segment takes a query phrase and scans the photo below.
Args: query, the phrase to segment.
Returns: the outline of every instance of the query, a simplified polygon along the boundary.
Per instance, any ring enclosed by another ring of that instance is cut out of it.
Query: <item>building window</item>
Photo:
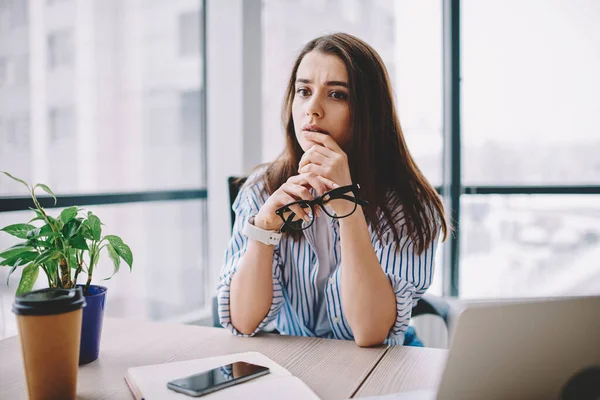
[[[201,120],[201,96],[199,90],[184,91],[180,95],[180,114],[181,118],[180,123],[180,129],[182,137],[186,141],[198,140],[200,138]]]
[[[0,57],[0,87],[2,87],[8,84],[8,70],[9,66],[8,59],[4,57]]]
[[[12,82],[16,85],[27,85],[29,82],[29,56],[27,55],[17,56],[13,64],[12,75],[13,79]]]
[[[28,115],[20,115],[7,118],[3,123],[0,119],[0,139],[9,149],[27,149],[29,145],[30,127],[30,121]]]
[[[10,22],[10,27],[15,28],[21,26],[26,25],[28,20],[28,0],[5,0],[0,2],[0,15],[4,10],[5,16]]]
[[[191,56],[200,54],[200,48],[201,44],[200,39],[200,11],[193,11],[191,12],[187,12],[179,15],[179,19],[178,23],[179,29],[179,52],[181,56]]]
[[[74,136],[74,118],[72,108],[57,108],[59,107],[49,109],[48,124],[49,137],[51,143],[58,143],[66,139],[68,139]]]
[[[71,33],[67,31],[61,31],[59,32],[51,33],[48,37],[48,67],[50,71],[61,66],[70,66],[73,62],[73,39]]]

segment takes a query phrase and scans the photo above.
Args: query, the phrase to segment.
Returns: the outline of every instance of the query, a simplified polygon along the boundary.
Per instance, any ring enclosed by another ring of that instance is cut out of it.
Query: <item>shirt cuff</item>
[[[397,276],[392,274],[386,274],[392,286],[396,300],[396,319],[389,333],[385,343],[392,345],[403,345],[405,334],[408,328],[412,313],[413,303],[415,296],[416,289],[412,284]]]

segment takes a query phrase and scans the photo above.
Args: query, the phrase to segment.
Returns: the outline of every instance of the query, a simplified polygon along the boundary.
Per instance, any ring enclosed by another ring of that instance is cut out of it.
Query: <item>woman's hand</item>
[[[347,156],[331,136],[317,132],[305,132],[305,138],[316,143],[316,144],[306,151],[302,157],[299,164],[299,173],[313,173],[318,176],[325,178],[341,186],[351,185],[352,181]]]
[[[338,187],[340,187],[332,181],[326,178],[310,172],[305,172],[295,176],[290,177],[285,183],[270,196],[260,209],[255,218],[255,226],[265,230],[279,230],[284,221],[274,212],[279,208],[290,203],[300,200],[312,200],[313,197],[308,189],[313,188],[320,194]],[[308,218],[310,222],[310,217],[304,209],[297,205],[289,207],[296,215],[295,220]]]
[[[335,140],[328,135],[316,132],[308,132],[304,134],[306,138],[317,143],[304,153],[299,164],[299,172],[304,173],[313,173],[318,176],[332,181],[341,186],[346,186],[352,184],[351,176],[347,156],[335,141]],[[356,207],[354,203],[346,200],[341,199],[339,200],[333,200],[327,204],[339,215],[346,215],[352,212]],[[346,195],[354,196],[351,192]],[[320,195],[324,193],[317,190]]]

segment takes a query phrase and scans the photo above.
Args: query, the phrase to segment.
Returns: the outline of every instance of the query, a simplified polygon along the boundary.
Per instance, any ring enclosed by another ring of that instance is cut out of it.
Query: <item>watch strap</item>
[[[268,230],[264,230],[255,226],[254,222],[255,220],[255,215],[251,215],[243,226],[242,233],[249,238],[263,243],[267,245],[275,245],[279,244],[282,235],[280,232]]]

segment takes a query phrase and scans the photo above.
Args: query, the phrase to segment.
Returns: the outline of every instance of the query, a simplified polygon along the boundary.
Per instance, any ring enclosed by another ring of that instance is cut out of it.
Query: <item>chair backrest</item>
[[[412,317],[429,314],[438,316],[443,319],[447,328],[449,328],[450,318],[452,314],[450,305],[444,298],[429,294],[425,294],[413,308],[412,311]],[[228,180],[231,215],[231,226],[232,230],[235,222],[235,214],[232,208],[235,200],[241,188],[246,181],[248,177],[229,177]],[[218,319],[216,316],[215,326],[220,326]],[[212,307],[216,307],[215,303]],[[212,313],[215,315],[216,311]]]
[[[235,214],[232,207],[235,200],[241,188],[246,181],[248,177],[228,177],[229,195],[230,202],[231,222],[231,230],[235,222]]]

